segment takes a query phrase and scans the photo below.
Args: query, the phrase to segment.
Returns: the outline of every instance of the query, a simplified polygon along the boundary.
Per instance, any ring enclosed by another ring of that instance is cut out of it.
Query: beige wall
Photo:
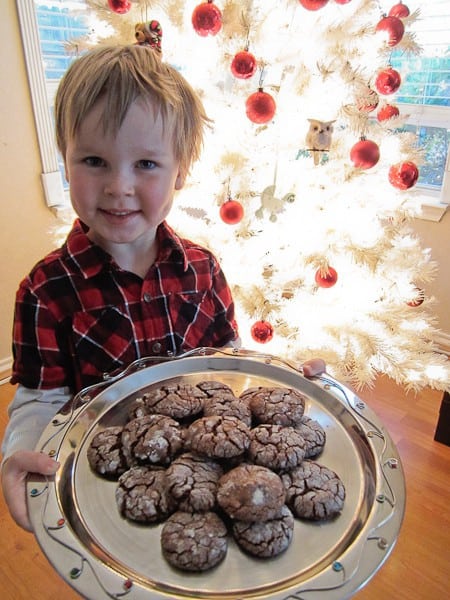
[[[450,207],[439,223],[422,220],[418,220],[414,221],[414,229],[416,233],[422,241],[422,247],[431,249],[431,255],[437,264],[438,270],[435,279],[424,287],[428,295],[434,296],[436,303],[434,306],[434,312],[438,320],[438,325],[444,334],[450,336],[450,278],[449,274],[450,264]]]
[[[0,221],[2,225],[2,233],[0,237],[1,274],[0,297],[0,373],[9,360],[12,316],[14,297],[19,280],[26,274],[36,261],[51,249],[53,242],[49,233],[56,220],[51,211],[46,207],[40,180],[40,161],[15,6],[15,0],[2,0],[2,16],[0,20],[1,42],[0,62],[0,165],[2,197],[0,204]],[[441,329],[450,335],[450,279],[448,275],[448,259],[450,252],[450,213],[439,223],[416,221],[415,226],[423,241],[424,246],[432,248],[432,255],[439,263],[439,273],[432,285],[427,286],[426,291],[436,297],[437,302],[435,310]]]
[[[19,281],[29,270],[37,260],[51,249],[52,242],[48,232],[55,222],[55,218],[50,210],[46,207],[40,180],[41,168],[28,85],[14,0],[2,0],[2,15],[0,21],[0,167],[1,184],[0,221],[1,225],[0,250],[0,372],[5,365],[11,353],[11,332],[14,295]]]

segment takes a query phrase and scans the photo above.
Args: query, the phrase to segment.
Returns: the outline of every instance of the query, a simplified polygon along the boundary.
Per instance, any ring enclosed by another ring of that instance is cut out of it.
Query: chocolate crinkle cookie
[[[232,530],[233,536],[236,542],[243,550],[252,555],[263,558],[270,558],[278,555],[287,549],[292,541],[294,529],[294,518],[292,513],[288,507],[284,504],[276,518],[262,522],[255,522],[251,523],[242,521],[234,521],[232,525]]]
[[[285,426],[293,426],[301,422],[305,408],[305,396],[295,389],[285,388],[258,387],[256,388],[250,388],[242,393],[240,398],[249,402],[252,414],[257,423],[270,424],[275,424]]]
[[[228,544],[226,526],[216,513],[211,512],[201,513],[192,513],[177,511],[163,525],[161,535],[161,546],[163,554],[171,565],[181,570],[198,572],[208,570],[220,563],[226,555]]]
[[[325,445],[326,439],[326,434],[319,422],[304,415],[301,423],[295,427],[305,440],[305,458],[313,458],[321,454]]]
[[[248,456],[253,463],[267,467],[276,471],[286,470],[291,469],[299,465],[305,457],[305,451],[306,445],[304,439],[298,430],[293,427],[284,427],[279,425],[263,424],[252,429],[250,433],[250,443],[248,451]]]
[[[248,449],[250,430],[241,420],[236,417],[230,416],[220,416],[215,415],[207,417],[203,417],[193,422],[186,431],[186,439],[187,447],[193,452],[213,458],[230,458],[242,455]]]
[[[232,416],[237,418],[248,426],[246,427],[251,427],[252,421],[252,415],[249,403],[246,401],[234,396],[223,396],[217,395],[207,399],[204,404],[203,415],[208,416],[218,415],[219,416]]]
[[[204,399],[208,396],[198,387],[183,383],[165,385],[153,390],[146,392],[132,403],[129,412],[129,417],[131,419],[149,414],[159,414],[168,416],[177,419],[185,419],[197,415],[202,411]]]
[[[118,486],[116,490],[116,502],[120,513],[128,519],[139,522],[146,523],[155,523],[165,520],[176,508],[176,504],[166,492],[165,487],[165,471],[161,468],[156,468],[141,466],[133,467],[121,475],[118,482]]]
[[[97,433],[92,439],[87,451],[87,456],[90,467],[98,474],[107,477],[114,478],[118,476],[128,469],[127,462],[122,449],[121,437],[123,429],[123,426],[111,426]]]
[[[235,397],[235,396],[231,388],[227,385],[221,382],[213,380],[206,380],[198,383],[197,386],[203,392],[210,398],[215,397],[223,398],[224,397]]]
[[[124,426],[121,438],[124,454],[128,464],[130,467],[140,464],[146,464],[165,465],[169,464],[174,456],[180,452],[183,447],[184,439],[183,432],[178,422],[171,418],[163,415],[148,415],[131,420]]]
[[[312,520],[327,520],[337,515],[342,510],[345,498],[345,488],[339,476],[332,470],[313,461],[305,460],[301,465],[286,473],[282,474],[281,478],[286,490],[286,503],[297,517]]]
[[[217,496],[217,501],[219,505],[230,518],[249,522],[264,521],[276,518],[285,501],[286,492],[280,477],[268,468],[250,464],[242,464],[224,474],[219,481]]]
[[[185,453],[176,458],[167,469],[165,481],[167,491],[177,504],[179,510],[187,512],[202,512],[209,511],[215,508],[218,482],[223,472],[222,467],[212,459],[203,457],[190,453]]]

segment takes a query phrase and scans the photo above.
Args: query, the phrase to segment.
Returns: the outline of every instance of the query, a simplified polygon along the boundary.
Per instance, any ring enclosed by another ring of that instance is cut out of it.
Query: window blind
[[[50,81],[58,81],[67,69],[72,59],[65,51],[64,42],[78,38],[86,34],[88,30],[83,14],[85,7],[83,1],[71,0],[48,0],[46,1],[36,1],[36,13],[39,30],[40,44],[46,79]]]
[[[412,27],[417,42],[422,49],[420,56],[407,56],[400,50],[394,50],[392,54],[392,65],[402,73],[402,84],[397,97],[398,102],[436,106],[450,106],[450,0],[428,0],[419,4],[420,15]]]

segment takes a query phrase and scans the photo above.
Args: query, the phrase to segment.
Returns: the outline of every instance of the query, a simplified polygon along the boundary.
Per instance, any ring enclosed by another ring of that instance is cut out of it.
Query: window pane
[[[450,0],[430,0],[420,3],[419,17],[412,23],[410,28],[422,50],[419,56],[405,54],[401,49],[395,48],[392,53],[391,65],[400,72],[402,77],[402,84],[396,97],[396,103],[425,107],[413,112],[411,122],[404,129],[416,133],[418,146],[423,150],[425,164],[421,165],[418,186],[426,187],[439,192],[442,188],[449,142],[450,100]],[[403,113],[408,114],[408,107],[403,107]]]
[[[44,68],[49,90],[55,82],[59,81],[74,58],[65,52],[65,42],[78,38],[89,32],[83,17],[78,11],[85,4],[80,0],[69,1],[65,0],[35,0],[35,6]],[[64,174],[64,167],[62,159],[58,153],[58,164],[62,177],[64,188],[69,189]],[[54,95],[49,91],[48,96],[50,100]],[[50,107],[53,118],[52,101]]]
[[[46,79],[59,81],[73,58],[65,53],[64,43],[84,35],[89,31],[81,15],[73,10],[81,7],[81,2],[67,2],[63,0],[54,0],[45,2],[35,1],[37,19],[39,30],[41,49]]]
[[[392,66],[402,73],[402,84],[396,101],[414,104],[450,106],[450,0],[429,0],[420,4],[420,12],[418,17],[411,25],[410,29],[422,50],[419,56],[412,56],[404,53],[401,48],[394,48],[391,57]]]
[[[450,140],[450,129],[437,127],[407,125],[402,129],[414,133],[417,137],[417,143],[424,153],[424,163],[419,170],[420,173],[418,183],[420,185],[424,185],[433,189],[439,190],[442,186],[447,154]]]
[[[450,106],[450,56],[445,58],[431,57],[416,57],[407,61],[399,57],[392,57],[392,66],[401,72],[403,82],[396,100],[401,103],[422,104],[429,105]]]

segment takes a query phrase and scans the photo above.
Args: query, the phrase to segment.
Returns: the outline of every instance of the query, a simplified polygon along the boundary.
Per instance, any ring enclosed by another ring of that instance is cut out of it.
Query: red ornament
[[[373,90],[368,87],[358,95],[356,99],[356,105],[359,111],[364,112],[371,112],[377,108],[379,101],[379,97],[377,93]]]
[[[299,0],[299,2],[302,6],[308,10],[313,11],[317,10],[325,6],[328,2],[328,0]]]
[[[242,205],[237,201],[230,199],[220,206],[220,216],[223,221],[228,224],[235,224],[239,223],[242,219],[244,214],[244,210]]]
[[[222,26],[222,14],[220,10],[216,5],[212,3],[212,0],[208,0],[208,1],[198,5],[194,10],[192,16],[192,24],[197,34],[203,37],[210,35],[214,36],[219,32]]]
[[[276,110],[276,104],[272,96],[264,91],[260,88],[259,90],[248,97],[246,101],[246,112],[247,116],[253,123],[260,124],[266,123],[273,118]]]
[[[392,47],[396,45],[400,42],[403,37],[404,33],[404,25],[402,21],[397,17],[393,16],[388,16],[382,18],[378,23],[376,27],[376,32],[382,32],[387,33],[387,41],[388,45]]]
[[[400,112],[397,106],[389,104],[385,104],[384,106],[380,108],[377,114],[377,118],[379,122],[383,122],[388,120],[399,115],[401,113]]]
[[[251,328],[251,333],[253,340],[259,343],[263,344],[268,342],[272,339],[274,334],[274,330],[272,326],[268,321],[261,320],[254,323]]]
[[[256,71],[257,65],[256,59],[253,54],[247,51],[241,51],[235,55],[231,64],[231,70],[234,76],[241,79],[247,79],[253,76]]]
[[[326,270],[320,268],[316,271],[315,276],[315,281],[318,286],[324,288],[329,288],[335,285],[338,279],[338,275],[335,269],[329,266]]]
[[[389,16],[392,16],[400,18],[404,18],[409,16],[410,12],[409,8],[400,1],[400,2],[392,7],[389,12]]]
[[[421,305],[424,302],[425,298],[425,294],[424,290],[418,287],[415,287],[414,290],[416,293],[415,297],[411,300],[407,302],[407,305],[411,307],[417,307]]]
[[[112,11],[118,14],[124,14],[128,12],[131,8],[132,6],[130,0],[108,0],[108,5]]]
[[[339,4],[343,4],[342,5],[350,2],[352,0],[335,0],[335,3]]]
[[[375,85],[379,93],[385,95],[389,95],[395,93],[399,88],[401,84],[401,77],[399,73],[394,69],[388,66],[388,68],[381,70],[378,74],[375,81]]]
[[[416,165],[411,161],[403,161],[405,162],[400,162],[390,167],[388,175],[389,181],[395,188],[402,190],[409,189],[415,185],[419,176],[419,171]]]
[[[353,146],[350,151],[350,158],[356,168],[367,169],[371,168],[377,164],[380,157],[380,153],[378,145],[374,142],[363,138]]]

